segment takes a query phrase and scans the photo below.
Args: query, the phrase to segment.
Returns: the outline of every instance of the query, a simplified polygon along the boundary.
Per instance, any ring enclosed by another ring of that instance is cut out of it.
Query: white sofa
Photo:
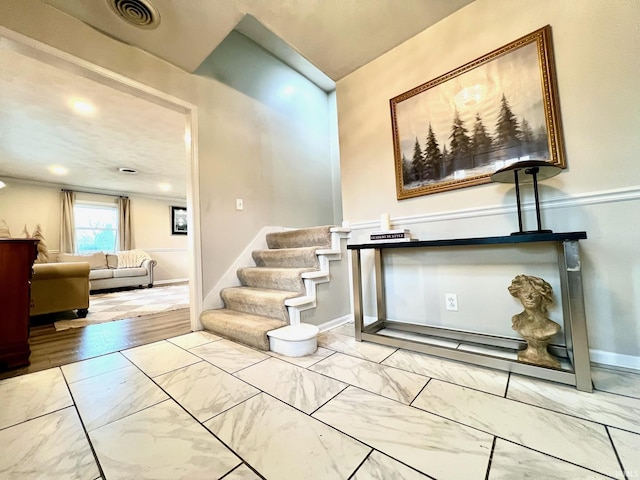
[[[118,264],[118,255],[100,252],[89,255],[58,254],[58,263],[77,262],[88,262],[90,266],[89,278],[91,291],[125,287],[140,287],[144,286],[152,288],[154,280],[153,273],[157,262],[153,259],[138,255],[140,259],[140,263],[135,266],[121,265]],[[121,256],[128,252],[120,252]]]

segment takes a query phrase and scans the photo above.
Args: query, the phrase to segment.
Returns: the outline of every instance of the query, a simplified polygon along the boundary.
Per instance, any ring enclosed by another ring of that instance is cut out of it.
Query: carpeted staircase
[[[236,272],[242,286],[225,288],[220,293],[225,308],[204,311],[199,318],[205,330],[262,350],[270,350],[268,331],[274,337],[313,337],[314,343],[318,328],[308,325],[300,325],[299,310],[315,306],[315,291],[310,292],[311,280],[328,281],[328,265],[322,265],[319,256],[339,255],[340,251],[335,251],[335,241],[332,242],[332,230],[337,230],[330,226],[324,226],[266,234],[268,250],[256,250],[251,253],[256,267],[241,268]],[[293,307],[297,313],[290,318],[289,307]]]

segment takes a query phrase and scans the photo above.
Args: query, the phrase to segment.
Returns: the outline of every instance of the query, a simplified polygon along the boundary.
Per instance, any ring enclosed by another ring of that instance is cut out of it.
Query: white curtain
[[[60,251],[63,253],[75,253],[76,247],[74,213],[75,193],[71,191],[62,190],[61,195],[61,218]]]
[[[120,251],[131,250],[132,246],[132,231],[131,226],[130,203],[130,199],[127,197],[119,197],[118,200],[119,220],[118,227],[119,249]]]

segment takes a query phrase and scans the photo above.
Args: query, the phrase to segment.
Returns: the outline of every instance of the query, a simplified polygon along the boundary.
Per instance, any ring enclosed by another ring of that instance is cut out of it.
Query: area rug
[[[189,286],[185,284],[123,291],[91,295],[90,300],[89,312],[86,318],[63,319],[53,322],[57,331],[114,321],[127,318],[137,317],[150,314],[175,310],[189,307]]]

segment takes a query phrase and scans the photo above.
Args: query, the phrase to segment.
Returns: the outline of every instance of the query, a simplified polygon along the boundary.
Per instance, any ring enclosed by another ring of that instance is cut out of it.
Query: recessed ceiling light
[[[7,185],[2,181],[0,181],[0,189],[5,187]]]
[[[68,169],[66,167],[58,165],[51,165],[48,169],[50,173],[51,173],[55,175],[65,175],[68,173]]]
[[[134,169],[129,167],[121,167],[118,169],[121,173],[130,174],[135,174],[139,173]]]
[[[160,190],[167,192],[165,191],[169,191],[173,188],[172,187],[170,184],[166,183],[162,183],[157,186],[161,189]]]
[[[78,99],[71,99],[71,108],[78,113],[87,115],[92,113],[95,111],[95,107],[90,103],[84,100]]]

